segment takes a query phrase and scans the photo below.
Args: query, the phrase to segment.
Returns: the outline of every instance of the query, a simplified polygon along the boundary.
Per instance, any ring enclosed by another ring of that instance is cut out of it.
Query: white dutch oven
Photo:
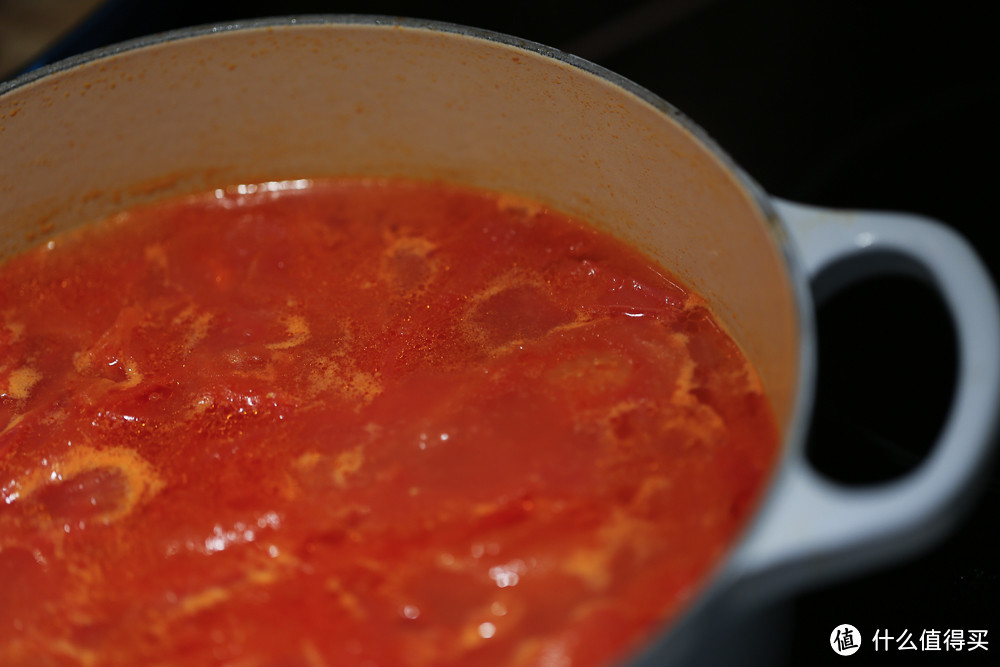
[[[446,180],[527,196],[593,222],[648,252],[708,299],[717,315],[759,370],[783,433],[784,449],[760,509],[700,595],[674,627],[651,639],[641,663],[690,658],[705,665],[708,640],[718,644],[757,609],[809,584],[870,568],[926,545],[952,524],[984,467],[996,427],[1000,394],[1000,323],[996,294],[970,246],[939,224],[910,216],[823,210],[771,199],[696,126],[651,93],[586,61],[522,40],[449,25],[358,17],[309,17],[195,29],[151,37],[81,56],[0,85],[0,259],[68,228],[143,202],[238,183],[338,175],[372,174]],[[808,464],[802,451],[814,393],[816,345],[810,280],[847,257],[841,283],[875,272],[916,271],[940,291],[952,313],[958,342],[958,377],[952,408],[935,449],[921,467],[901,480],[862,489],[845,489],[822,479]]]

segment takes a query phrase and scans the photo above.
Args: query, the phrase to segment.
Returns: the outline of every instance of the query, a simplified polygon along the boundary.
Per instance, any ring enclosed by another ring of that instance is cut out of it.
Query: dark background
[[[305,13],[365,13],[430,18],[495,30],[541,42],[590,59],[652,90],[699,123],[771,194],[815,204],[911,211],[940,219],[969,239],[997,277],[1000,267],[1000,245],[987,233],[997,224],[1000,74],[995,22],[987,18],[988,3],[691,0],[609,1],[506,0],[498,3],[451,3],[440,0],[378,0],[343,2],[189,1],[162,3],[110,0],[41,50],[29,67],[122,39],[185,26],[263,16]],[[847,484],[864,484],[895,477],[916,466],[932,444],[946,413],[955,371],[954,337],[938,296],[917,282],[895,278],[874,280],[837,295],[819,308],[820,387],[809,447],[810,458],[831,477]],[[975,653],[874,652],[871,639],[877,629],[912,632],[915,640],[922,630],[988,629],[987,641],[996,639],[1000,590],[1000,481],[992,471],[980,499],[945,542],[901,565],[802,595],[795,603],[790,664],[798,665],[845,661],[851,664],[889,665],[903,657],[911,662],[959,665],[988,663],[1000,648],[1000,642]],[[837,657],[828,646],[830,631],[843,622],[860,628],[865,644],[852,658]]]

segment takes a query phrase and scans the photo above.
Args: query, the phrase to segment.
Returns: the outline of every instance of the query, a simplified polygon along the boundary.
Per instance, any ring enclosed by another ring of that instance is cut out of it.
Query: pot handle
[[[1000,410],[1000,311],[990,276],[968,243],[940,223],[908,214],[837,211],[775,200],[775,205],[799,251],[811,279],[830,268],[832,290],[875,274],[902,273],[927,279],[942,295],[953,321],[957,345],[957,378],[951,409],[931,453],[917,469],[899,479],[873,486],[847,487],[822,478],[808,463],[802,450],[795,452],[778,476],[774,489],[746,541],[734,556],[735,573],[740,581],[767,597],[796,588],[895,559],[940,537],[955,522],[963,505],[970,500],[977,481],[983,479],[997,429]]]

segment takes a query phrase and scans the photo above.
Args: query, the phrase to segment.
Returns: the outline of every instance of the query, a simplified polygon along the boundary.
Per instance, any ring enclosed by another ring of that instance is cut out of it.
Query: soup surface
[[[139,209],[60,238],[0,266],[0,665],[196,664],[264,665],[590,665],[613,661],[682,609],[748,518],[777,453],[777,429],[755,373],[696,296],[643,256],[590,227],[527,201],[439,184],[347,180],[250,185]]]

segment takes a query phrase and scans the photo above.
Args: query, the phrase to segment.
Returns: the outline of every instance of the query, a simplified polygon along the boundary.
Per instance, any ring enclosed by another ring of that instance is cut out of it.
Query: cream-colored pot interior
[[[0,258],[63,230],[133,205],[184,193],[240,183],[360,174],[447,180],[527,196],[604,227],[645,250],[706,298],[759,370],[780,422],[787,429],[793,409],[799,352],[795,298],[776,231],[762,212],[755,189],[673,112],[649,94],[593,66],[512,41],[505,43],[457,29],[434,30],[416,25],[382,25],[362,19],[335,24],[258,25],[247,29],[177,35],[61,69],[0,95]]]

